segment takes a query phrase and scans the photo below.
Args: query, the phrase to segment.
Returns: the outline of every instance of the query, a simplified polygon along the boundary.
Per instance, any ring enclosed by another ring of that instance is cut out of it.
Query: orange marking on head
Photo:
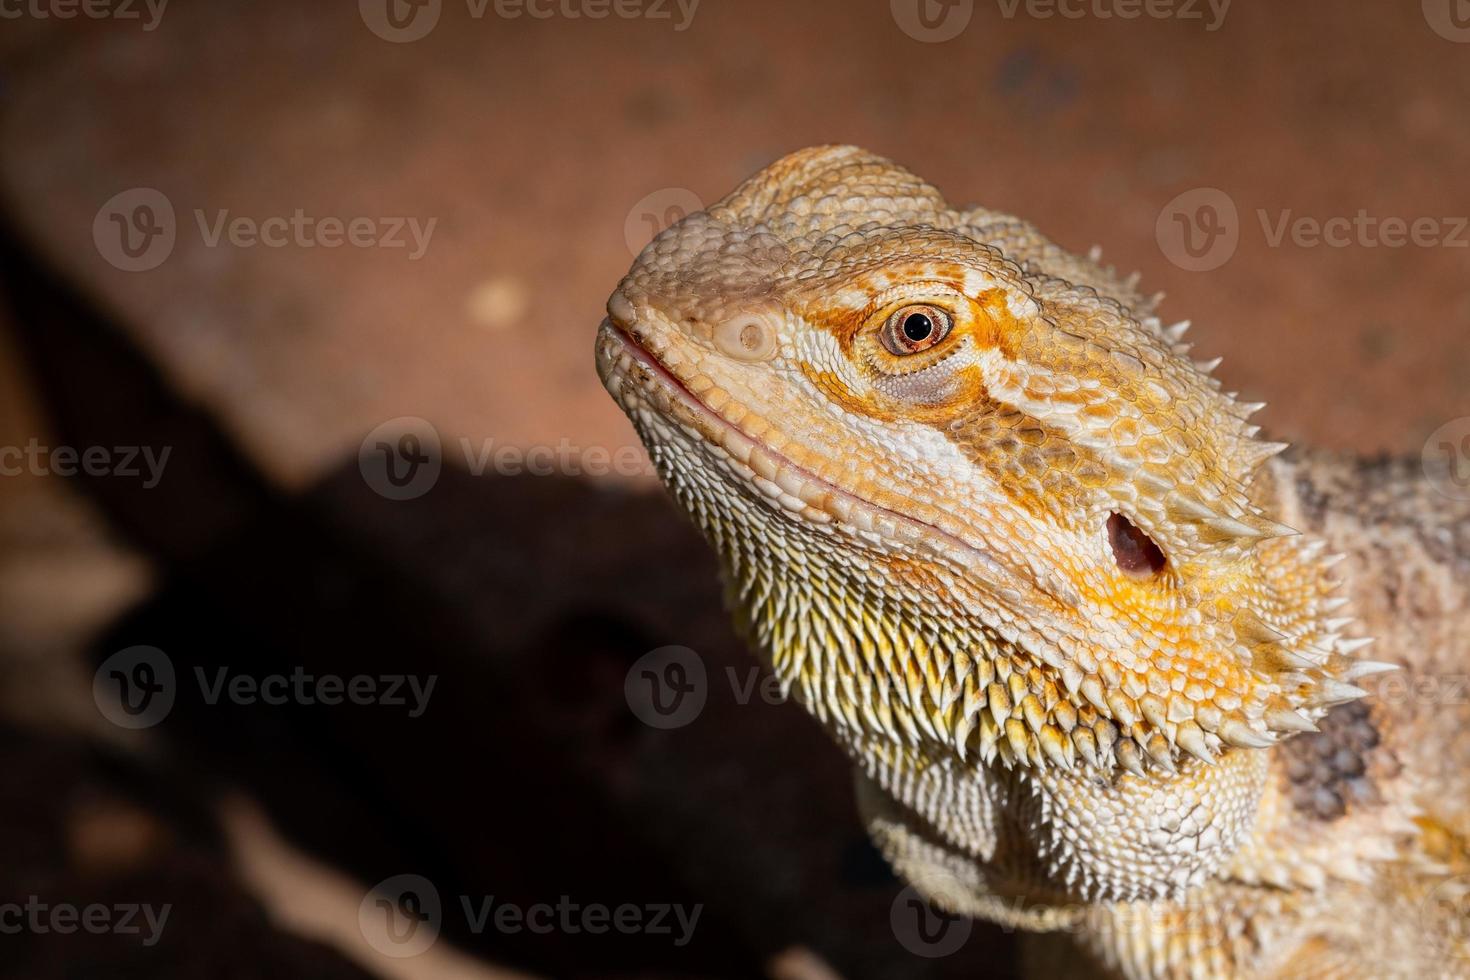
[[[885,421],[896,421],[899,415],[884,410],[871,401],[864,399],[854,392],[835,374],[829,371],[822,371],[804,362],[799,365],[804,376],[821,391],[837,403],[850,412]]]
[[[986,336],[977,335],[976,339],[982,346],[997,348],[1008,359],[1015,360],[1026,328],[1010,311],[1007,304],[1005,290],[998,288],[992,288],[981,293],[975,302],[985,315],[980,323],[988,322],[990,328]]]

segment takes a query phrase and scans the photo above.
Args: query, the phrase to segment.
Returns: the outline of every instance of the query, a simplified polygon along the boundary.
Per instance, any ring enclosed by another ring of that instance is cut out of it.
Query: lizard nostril
[[[744,314],[721,322],[714,328],[712,338],[715,345],[725,355],[738,360],[751,361],[768,359],[776,350],[775,329],[758,315]]]
[[[1166,558],[1161,550],[1153,540],[1124,516],[1114,513],[1109,518],[1107,524],[1108,537],[1115,560],[1122,571],[1131,577],[1142,579],[1149,578],[1161,571],[1166,563]]]

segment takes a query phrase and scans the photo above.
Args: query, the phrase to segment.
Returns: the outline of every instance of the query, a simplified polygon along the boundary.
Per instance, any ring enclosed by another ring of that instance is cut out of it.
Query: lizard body
[[[1435,494],[1414,467],[1282,452],[1247,420],[1256,408],[1228,395],[1131,281],[1057,246],[1021,220],[981,208],[953,210],[933,187],[886,160],[850,147],[817,147],[784,158],[654,239],[612,296],[596,347],[600,374],[643,438],[665,484],[719,552],[734,619],[794,698],[815,715],[854,761],[859,803],[873,839],[902,877],[949,910],[1035,931],[1065,930],[1107,970],[1128,977],[1470,975],[1464,909],[1470,876],[1470,707],[1456,687],[1470,660],[1470,505]],[[1375,684],[1403,695],[1362,699]]]

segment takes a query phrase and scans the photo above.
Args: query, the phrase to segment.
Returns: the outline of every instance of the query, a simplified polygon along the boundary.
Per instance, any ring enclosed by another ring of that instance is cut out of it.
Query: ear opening
[[[1152,539],[1122,514],[1112,513],[1107,522],[1107,534],[1114,558],[1120,570],[1130,577],[1141,580],[1150,579],[1158,575],[1167,564],[1167,557]]]

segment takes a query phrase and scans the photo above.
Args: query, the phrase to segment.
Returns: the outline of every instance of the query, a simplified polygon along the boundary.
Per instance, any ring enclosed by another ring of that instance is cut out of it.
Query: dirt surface
[[[1462,179],[1470,148],[1470,46],[1436,34],[1429,4],[1233,4],[1217,27],[1204,3],[1187,7],[1202,18],[1036,17],[1050,5],[976,3],[965,29],[945,43],[921,43],[904,32],[913,2],[699,3],[687,25],[673,3],[637,7],[669,18],[509,17],[450,1],[427,37],[403,44],[379,38],[353,6],[272,1],[170,6],[154,30],[119,20],[40,30],[7,73],[0,188],[27,235],[69,275],[114,307],[126,329],[187,395],[207,408],[280,484],[301,487],[323,473],[382,421],[405,415],[431,419],[459,458],[457,442],[623,447],[635,441],[591,374],[590,338],[604,300],[651,226],[693,199],[711,201],[774,156],[811,142],[853,141],[906,162],[956,199],[1025,214],[1069,247],[1104,246],[1108,258],[1169,294],[1164,313],[1196,320],[1200,353],[1226,355],[1225,381],[1273,404],[1263,422],[1285,437],[1345,448],[1414,451],[1439,423],[1470,411],[1470,247],[1435,247],[1270,243],[1281,217],[1447,218],[1470,210]],[[308,218],[436,220],[422,258],[405,248],[208,245],[221,212],[258,221],[299,210]],[[161,190],[175,211],[175,245],[152,271],[120,272],[93,244],[93,219],[112,196],[137,186]],[[1155,236],[1161,212],[1178,194],[1201,186],[1225,191],[1239,213],[1239,249],[1208,273],[1176,267]]]

